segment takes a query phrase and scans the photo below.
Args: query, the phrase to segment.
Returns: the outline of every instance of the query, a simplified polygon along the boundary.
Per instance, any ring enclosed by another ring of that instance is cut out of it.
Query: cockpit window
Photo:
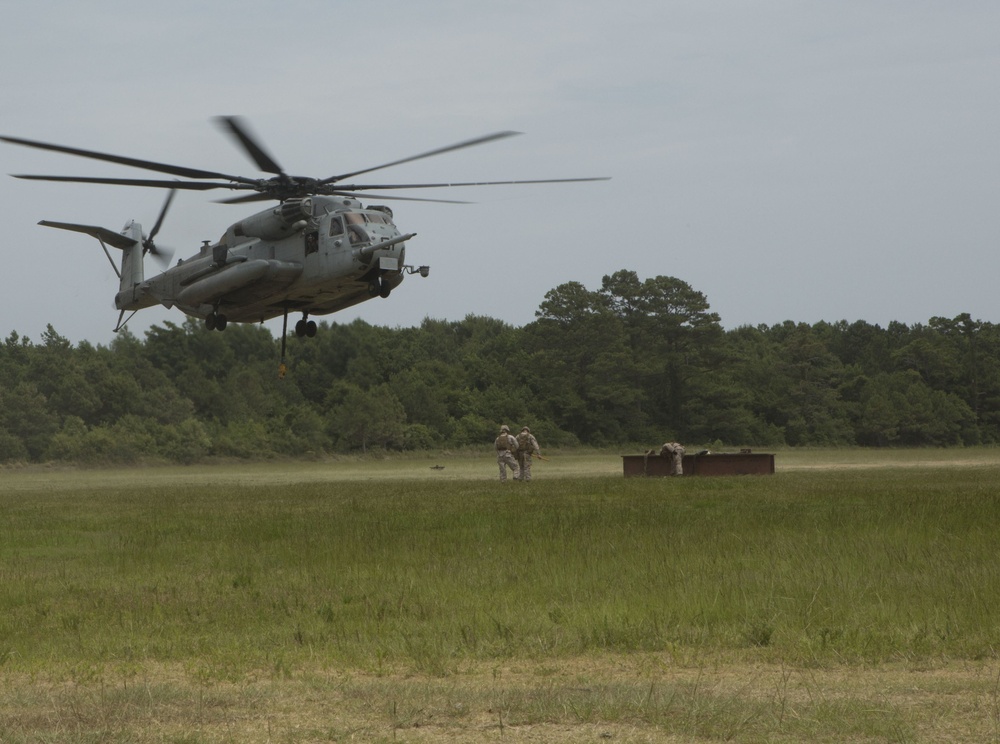
[[[392,225],[394,224],[392,220],[393,214],[389,207],[380,205],[369,205],[369,215],[377,214],[379,218],[372,221],[383,222],[386,224]]]
[[[348,225],[363,225],[368,223],[379,224],[386,224],[394,227],[391,215],[380,210],[368,212],[346,212],[343,216]]]
[[[356,245],[364,243],[368,241],[368,237],[362,229],[352,224],[349,230],[349,237],[351,245]]]
[[[330,236],[338,236],[343,234],[344,230],[344,226],[339,217],[332,217],[330,224],[330,230],[329,232]]]

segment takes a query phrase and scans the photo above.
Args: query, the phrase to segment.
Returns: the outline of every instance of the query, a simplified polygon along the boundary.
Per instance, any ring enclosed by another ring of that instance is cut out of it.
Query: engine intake
[[[230,230],[234,238],[259,238],[269,240],[280,240],[302,229],[313,215],[313,203],[310,197],[287,200],[272,210],[256,214],[233,225]]]

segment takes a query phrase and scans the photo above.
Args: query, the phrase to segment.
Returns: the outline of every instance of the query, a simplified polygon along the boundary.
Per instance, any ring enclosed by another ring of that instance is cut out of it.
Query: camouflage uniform
[[[683,457],[685,453],[685,449],[680,443],[674,442],[668,442],[663,444],[660,450],[660,456],[666,458],[671,458],[671,466],[670,470],[672,475],[683,475]]]
[[[494,443],[499,467],[500,482],[506,482],[507,474],[506,469],[508,466],[512,469],[514,479],[518,479],[520,475],[515,456],[517,449],[517,441],[509,432],[509,427],[503,425],[497,438]]]
[[[534,454],[540,455],[540,451],[538,443],[536,439],[530,432],[529,428],[525,425],[517,437],[518,448],[517,455],[518,461],[520,468],[520,480],[525,481],[531,481],[531,459]]]

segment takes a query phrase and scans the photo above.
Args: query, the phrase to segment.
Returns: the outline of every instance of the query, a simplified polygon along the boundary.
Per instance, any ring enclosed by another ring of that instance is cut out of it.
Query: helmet
[[[526,426],[524,426],[521,431],[530,433],[530,429]]]
[[[510,431],[509,427],[506,425],[502,425],[500,429],[501,433],[508,432]]]

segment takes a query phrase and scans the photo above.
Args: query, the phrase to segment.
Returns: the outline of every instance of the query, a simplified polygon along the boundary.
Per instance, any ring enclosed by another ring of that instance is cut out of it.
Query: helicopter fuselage
[[[363,207],[358,200],[345,197],[314,196],[289,200],[231,225],[217,243],[205,242],[197,255],[184,259],[155,277],[134,281],[123,269],[121,289],[115,299],[118,310],[133,311],[158,304],[177,308],[192,316],[206,318],[213,315],[235,322],[261,322],[293,310],[309,315],[327,315],[376,296],[386,297],[404,279],[404,267],[405,243],[412,235],[402,235],[393,222],[391,210],[385,207]]]

